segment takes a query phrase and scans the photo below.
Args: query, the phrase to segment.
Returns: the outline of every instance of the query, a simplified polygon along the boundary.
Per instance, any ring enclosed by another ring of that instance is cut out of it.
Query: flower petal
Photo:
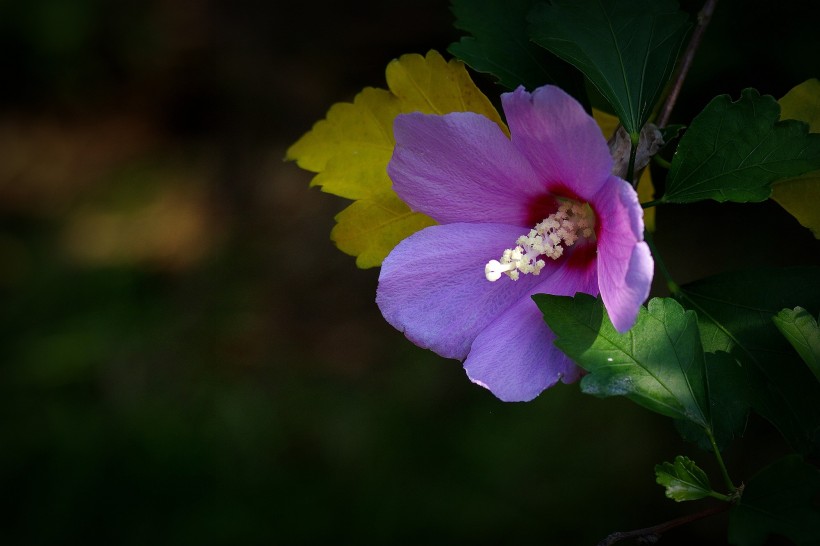
[[[601,296],[610,318],[617,331],[624,333],[634,324],[641,304],[645,301],[649,293],[654,271],[654,263],[647,244],[643,240],[643,212],[634,189],[626,182],[613,176],[594,200],[600,226],[598,234],[598,273]]]
[[[521,299],[485,328],[477,337],[464,364],[465,369],[471,381],[485,387],[503,401],[529,401],[560,380],[569,383],[576,381],[580,375],[580,369],[552,343],[555,336],[546,324],[540,311],[529,296]],[[565,265],[533,289],[530,293],[546,293],[558,295],[573,295],[578,291],[597,295],[596,271],[586,272]]]
[[[527,204],[533,196],[543,194],[544,188],[532,167],[496,124],[484,116],[468,112],[457,112],[441,116],[416,113],[400,115],[394,121],[395,149],[387,170],[395,191],[414,211],[425,213],[440,223],[467,222],[488,222],[527,226],[528,216]]]
[[[510,248],[521,234],[521,228],[499,224],[477,224],[457,223],[429,227],[409,237],[396,246],[382,264],[376,301],[385,319],[417,345],[431,349],[444,357],[465,359],[475,337],[504,310],[518,300],[526,297],[551,271],[545,270],[538,276],[524,275],[516,282],[505,276],[492,283],[485,278],[484,267],[489,260],[498,259],[506,248]]]
[[[522,87],[502,95],[502,102],[514,144],[528,159],[540,176],[540,181],[558,194],[563,187],[576,195],[564,195],[589,201],[606,181],[610,175],[613,163],[606,141],[597,124],[578,102],[556,86],[543,86],[529,93]]]

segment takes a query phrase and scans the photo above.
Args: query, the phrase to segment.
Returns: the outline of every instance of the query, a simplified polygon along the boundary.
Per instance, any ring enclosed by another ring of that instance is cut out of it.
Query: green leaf
[[[749,380],[750,398],[753,409],[775,425],[795,450],[807,453],[820,452],[820,385],[775,326],[772,317],[782,310],[800,305],[814,313],[820,310],[820,267],[796,267],[792,268],[763,268],[717,275],[681,287],[680,301],[687,308],[697,311],[700,332],[704,350],[711,352],[726,351],[740,362]]]
[[[730,514],[728,534],[729,542],[737,546],[762,546],[771,534],[781,535],[799,545],[820,544],[820,515],[814,502],[820,491],[820,471],[802,461],[799,456],[792,455],[784,458],[764,469],[749,481],[739,503]]]
[[[806,123],[793,120],[778,121],[780,109],[776,101],[770,96],[761,96],[755,89],[745,89],[738,101],[732,102],[728,95],[716,97],[692,122],[689,128],[681,139],[673,159],[667,181],[667,190],[661,201],[672,203],[685,203],[708,199],[739,202],[762,201],[770,196],[772,182],[820,169],[820,134],[809,134]]]
[[[660,129],[661,131],[663,142],[667,144],[674,139],[679,137],[682,132],[686,129],[686,126],[682,124],[672,124],[664,127]]]
[[[530,17],[530,35],[534,41],[582,71],[607,100],[630,134],[638,134],[650,115],[672,73],[679,50],[690,27],[687,15],[678,9],[677,1],[669,0],[554,0],[535,8]]]
[[[545,84],[556,84],[581,101],[585,101],[582,75],[569,65],[529,40],[527,36],[527,15],[538,0],[453,0],[451,8],[456,17],[455,27],[471,34],[450,45],[448,51],[463,61],[476,71],[491,74],[497,78],[500,84],[510,89],[514,89],[521,85],[530,90]]]
[[[665,493],[667,497],[678,502],[702,499],[714,494],[706,473],[701,469],[690,459],[684,456],[676,456],[674,463],[665,462],[655,466],[656,482],[666,489]]]
[[[736,437],[742,436],[746,426],[751,405],[750,392],[746,372],[737,360],[727,352],[705,353],[706,386],[709,405],[710,425],[716,444],[721,451]],[[712,451],[712,445],[704,429],[687,421],[676,421],[676,426],[684,439],[698,444],[702,449]]]
[[[820,328],[817,320],[801,307],[796,307],[792,309],[785,309],[773,317],[776,326],[794,348],[820,382]]]
[[[695,313],[686,311],[673,299],[653,298],[646,308],[641,308],[636,325],[625,334],[617,333],[604,310],[601,300],[579,292],[574,298],[541,294],[532,297],[544,314],[545,320],[557,337],[555,344],[579,365],[589,372],[581,381],[581,390],[600,397],[622,395],[655,412],[678,419],[685,419],[703,427],[708,426],[709,420],[704,380],[704,359],[699,337]]]

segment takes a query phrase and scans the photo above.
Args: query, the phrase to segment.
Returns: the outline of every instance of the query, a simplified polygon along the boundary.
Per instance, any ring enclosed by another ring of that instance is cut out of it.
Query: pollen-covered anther
[[[569,200],[564,200],[556,211],[540,222],[525,235],[519,237],[514,248],[505,250],[499,260],[490,260],[485,267],[485,277],[492,282],[500,279],[503,273],[517,281],[521,274],[529,274],[538,275],[547,263],[541,257],[547,257],[556,260],[562,256],[566,247],[573,246],[580,238],[594,239],[595,216],[590,206]]]

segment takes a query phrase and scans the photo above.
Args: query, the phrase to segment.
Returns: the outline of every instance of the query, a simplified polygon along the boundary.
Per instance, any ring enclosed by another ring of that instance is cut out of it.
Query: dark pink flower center
[[[596,252],[596,214],[589,204],[579,199],[550,192],[532,200],[528,217],[535,218],[529,232],[518,237],[514,246],[503,251],[498,260],[490,260],[485,267],[485,277],[492,282],[500,279],[502,275],[507,275],[513,280],[517,280],[521,274],[539,275],[549,260],[557,260],[563,258],[570,267],[588,267]]]

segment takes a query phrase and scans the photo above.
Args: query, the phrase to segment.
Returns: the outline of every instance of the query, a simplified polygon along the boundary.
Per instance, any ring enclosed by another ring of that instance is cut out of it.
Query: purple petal
[[[578,102],[559,88],[551,86],[537,88],[531,95],[522,86],[513,92],[502,94],[502,102],[512,136],[512,142],[526,157],[540,175],[541,181],[554,191],[566,188],[576,195],[566,195],[566,197],[578,197],[588,202],[609,177],[613,163],[606,141],[594,119],[586,113]]]
[[[530,297],[524,297],[485,328],[477,337],[464,364],[468,377],[474,382],[486,388],[503,401],[529,401],[559,380],[569,384],[578,379],[581,370],[553,344],[555,336],[546,324],[540,311]],[[574,295],[577,291],[597,294],[596,275],[565,266],[534,288],[530,293],[548,293],[558,295]]]
[[[600,227],[598,231],[598,273],[601,296],[612,323],[619,332],[625,332],[634,324],[640,306],[648,296],[654,272],[654,263],[647,244],[643,240],[643,212],[634,189],[627,182],[612,176],[594,201]]]
[[[441,116],[416,113],[400,115],[394,121],[395,149],[387,170],[395,191],[413,210],[425,213],[440,223],[467,222],[488,222],[526,226],[528,219],[527,205],[533,197],[545,192],[530,164],[512,144],[496,123],[481,115],[468,112],[458,112]]]
[[[498,224],[475,224],[457,223],[429,227],[409,237],[396,246],[382,264],[376,301],[385,319],[417,345],[431,349],[444,357],[465,359],[475,337],[502,312],[521,298],[525,298],[551,271],[545,270],[538,276],[524,275],[516,282],[505,276],[493,283],[485,279],[484,269],[489,260],[499,258],[505,249],[511,248],[522,233],[521,228]]]

